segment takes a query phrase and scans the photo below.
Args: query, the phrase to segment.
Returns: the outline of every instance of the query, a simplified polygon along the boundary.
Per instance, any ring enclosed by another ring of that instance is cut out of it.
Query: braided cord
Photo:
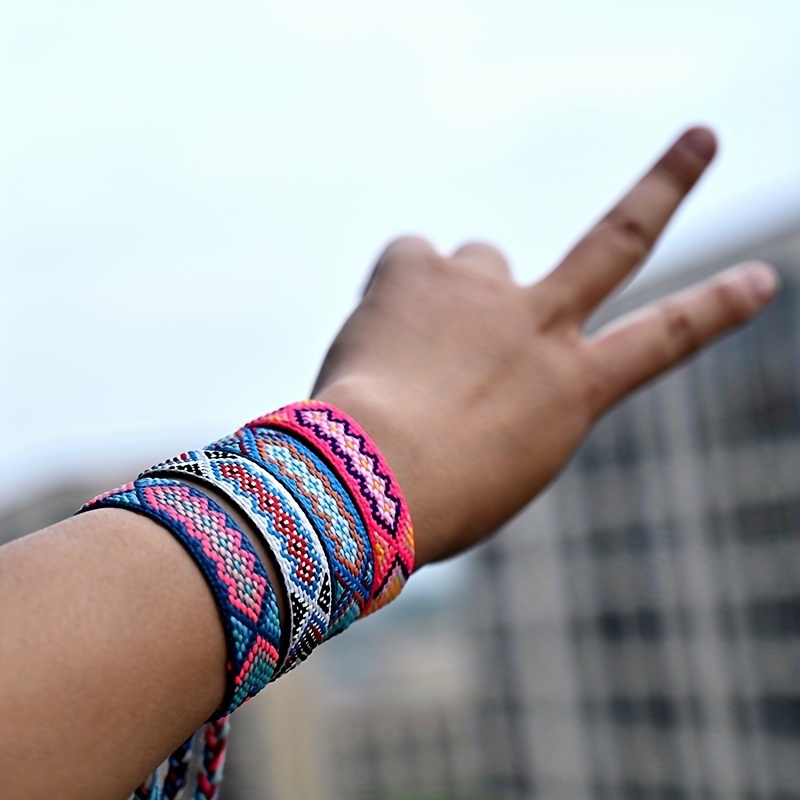
[[[161,793],[160,784],[160,768],[158,768],[137,788],[132,796],[132,800],[157,800]]]
[[[195,789],[194,800],[217,800],[220,785],[222,780],[227,748],[229,728],[229,720],[226,716],[206,724],[205,728],[202,766],[197,778],[197,784]]]
[[[194,740],[193,735],[171,755],[168,762],[168,768],[164,783],[163,792],[164,800],[178,800],[186,784],[188,771]]]

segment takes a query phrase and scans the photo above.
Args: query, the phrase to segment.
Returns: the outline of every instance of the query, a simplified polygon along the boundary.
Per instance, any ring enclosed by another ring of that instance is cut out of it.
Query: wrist
[[[436,534],[442,527],[440,504],[436,502],[436,488],[425,468],[427,447],[414,433],[423,429],[421,424],[415,424],[413,405],[400,398],[392,404],[386,402],[387,391],[374,381],[366,379],[342,379],[327,385],[314,393],[314,400],[329,404],[341,410],[359,424],[373,441],[390,468],[404,496],[413,525],[414,535],[414,570],[446,556],[437,545],[438,538]]]
[[[372,613],[395,598],[400,592],[414,567],[414,538],[407,503],[393,471],[370,434],[351,416],[339,407],[316,399],[295,403],[263,416],[247,424],[237,435],[250,439],[262,437],[264,429],[271,429],[302,442],[327,463],[345,487],[342,491],[351,498],[358,510],[357,514],[368,536],[368,546],[374,566],[371,588],[366,605],[361,607],[361,615]],[[264,446],[254,443],[258,451]]]

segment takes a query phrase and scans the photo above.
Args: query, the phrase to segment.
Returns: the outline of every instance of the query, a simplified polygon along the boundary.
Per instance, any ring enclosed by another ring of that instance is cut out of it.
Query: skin
[[[714,156],[717,144],[711,131],[699,127],[686,132],[544,279],[530,286],[517,285],[501,252],[486,243],[468,243],[444,258],[423,239],[403,238],[390,245],[379,260],[361,302],[333,343],[318,377],[314,394],[352,414],[377,441],[405,492],[417,535],[417,566],[454,555],[480,540],[524,506],[555,477],[595,421],[619,399],[697,351],[716,336],[750,318],[768,302],[778,286],[774,272],[764,264],[743,265],[724,272],[712,280],[621,319],[587,339],[581,332],[589,314],[643,262],[670,218]]]
[[[347,411],[372,435],[396,474],[409,504],[417,540],[417,567],[454,555],[482,540],[553,480],[592,425],[614,402],[761,310],[775,293],[778,279],[768,266],[753,263],[727,271],[710,281],[621,319],[588,338],[581,333],[587,317],[643,260],[673,213],[713,157],[716,141],[707,129],[689,130],[545,278],[530,287],[517,285],[502,254],[489,244],[469,243],[445,257],[420,238],[403,238],[389,245],[376,266],[362,300],[333,343],[315,384],[314,395]],[[224,694],[225,643],[214,601],[200,573],[180,545],[155,523],[125,511],[104,509],[71,519],[0,549],[0,718],[14,723],[0,726],[0,789],[7,800],[125,798],[146,775],[211,715]]]

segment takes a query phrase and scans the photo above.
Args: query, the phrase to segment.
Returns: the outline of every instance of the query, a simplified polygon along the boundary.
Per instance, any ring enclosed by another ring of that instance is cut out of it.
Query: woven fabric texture
[[[98,508],[123,508],[148,516],[168,529],[190,553],[201,570],[215,598],[222,619],[227,645],[227,693],[214,717],[223,717],[261,690],[272,678],[278,662],[281,633],[277,599],[263,566],[247,537],[223,508],[201,490],[183,482],[167,478],[145,477],[99,496],[83,506],[79,513]]]
[[[369,600],[373,582],[373,553],[364,523],[352,499],[340,481],[318,454],[284,431],[260,427],[241,429],[238,433],[215,442],[209,448],[237,454],[253,460],[279,480],[303,508],[318,533],[330,563],[333,591],[333,605],[328,638],[341,632],[360,616]]]
[[[195,800],[213,800],[218,797],[227,741],[228,715],[267,684],[305,659],[320,642],[342,631],[356,619],[380,608],[398,595],[414,567],[414,539],[408,509],[391,470],[366,432],[351,418],[331,405],[305,400],[263,416],[203,450],[190,451],[146,470],[136,481],[92,499],[78,513],[98,508],[123,508],[147,516],[167,528],[194,558],[215,597],[225,632],[228,653],[226,691],[222,704],[202,731],[202,759],[193,792]],[[171,755],[163,779],[159,769],[136,791],[135,799],[171,800],[184,793],[194,737]],[[277,595],[247,534],[211,494],[232,502],[262,539],[275,560],[287,601],[286,633],[282,636]]]
[[[285,407],[248,423],[245,428],[267,427],[283,430],[298,438],[322,455],[345,484],[355,501],[368,528],[374,559],[374,576],[370,599],[362,615],[371,613],[389,602],[399,594],[414,567],[414,546],[413,531],[407,506],[394,475],[371,438],[352,418],[330,405],[313,401],[302,401]]]
[[[254,527],[272,554],[282,576],[287,598],[289,641],[286,657],[278,667],[275,677],[285,673],[306,658],[326,638],[330,623],[332,600],[331,576],[327,556],[311,523],[303,510],[281,483],[259,465],[251,460],[225,451],[207,450],[188,452],[146,470],[142,475],[178,474],[212,487],[222,493],[241,510]]]

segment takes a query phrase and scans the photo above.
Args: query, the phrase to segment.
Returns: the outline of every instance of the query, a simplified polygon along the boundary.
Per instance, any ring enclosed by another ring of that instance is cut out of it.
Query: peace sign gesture
[[[582,334],[587,317],[643,262],[671,217],[713,158],[717,146],[713,134],[703,127],[687,130],[545,278],[530,286],[518,286],[503,255],[490,244],[468,243],[445,258],[424,240],[407,236],[390,244],[379,259],[362,300],[333,343],[316,382],[314,396],[340,406],[358,420],[378,443],[404,489],[417,532],[417,566],[458,553],[491,532],[545,487],[565,463],[595,420],[619,399],[758,312],[776,292],[777,276],[767,265],[749,264],[728,270],[708,281],[613,322],[589,338]]]

